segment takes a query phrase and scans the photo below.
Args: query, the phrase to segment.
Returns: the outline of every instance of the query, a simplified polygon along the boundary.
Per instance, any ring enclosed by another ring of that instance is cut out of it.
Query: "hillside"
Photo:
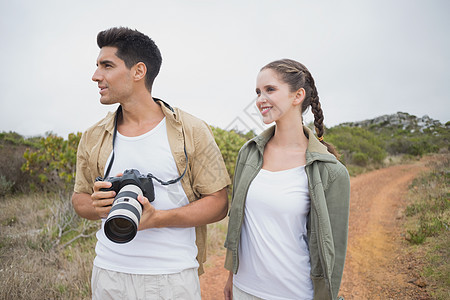
[[[427,116],[419,117],[403,112],[399,112],[395,114],[380,116],[373,119],[356,122],[347,122],[327,129],[325,133],[325,141],[329,142],[335,146],[341,155],[341,161],[346,164],[352,175],[386,165],[393,156],[421,156],[428,153],[435,153],[449,150],[450,130],[450,122],[443,124]],[[76,152],[81,133],[70,134],[66,139],[50,133],[42,137],[26,138],[14,132],[1,132],[0,137],[0,196],[12,192],[42,189],[47,189],[57,190],[61,188],[70,190],[75,173]],[[235,161],[240,147],[253,136],[252,132],[244,133],[224,130],[212,127],[213,134],[224,158],[229,174],[233,177]]]
[[[395,114],[380,116],[372,119],[355,122],[342,123],[327,130],[325,139],[329,141],[336,146],[342,155],[341,161],[347,164],[365,167],[368,165],[383,165],[397,156],[420,156],[430,153],[435,153],[443,151],[449,151],[450,129],[450,122],[443,124],[427,116],[419,117],[403,112],[399,112]]]

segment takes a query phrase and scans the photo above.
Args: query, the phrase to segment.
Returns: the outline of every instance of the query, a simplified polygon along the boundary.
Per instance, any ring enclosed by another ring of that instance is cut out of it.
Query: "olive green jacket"
[[[311,274],[314,290],[314,300],[331,299],[336,299],[342,278],[347,245],[350,187],[349,175],[345,167],[331,154],[327,150],[326,146],[319,142],[310,129],[304,126],[304,131],[309,140],[306,156],[306,164],[305,168],[307,176],[311,201],[311,208],[308,219],[307,228],[308,243],[310,252]],[[229,214],[229,220],[228,231],[225,245],[227,252],[225,263],[225,268],[236,274],[239,266],[239,260],[238,253],[242,223],[244,218],[244,209],[246,197],[249,186],[262,167],[264,147],[273,135],[275,130],[275,125],[245,144],[239,152],[235,170],[232,202]]]

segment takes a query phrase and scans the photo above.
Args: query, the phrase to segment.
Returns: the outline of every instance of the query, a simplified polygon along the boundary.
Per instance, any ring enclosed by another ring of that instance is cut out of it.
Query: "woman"
[[[233,197],[225,246],[227,250],[225,266],[230,272],[224,291],[225,299],[336,299],[339,289],[343,271],[347,240],[350,185],[348,171],[336,158],[337,154],[334,148],[323,140],[323,116],[314,80],[305,66],[293,60],[285,59],[267,64],[258,74],[256,87],[257,99],[256,104],[266,125],[275,122],[273,126],[245,144],[239,152],[234,178]],[[314,115],[317,139],[309,128],[302,126],[302,115],[310,106]]]

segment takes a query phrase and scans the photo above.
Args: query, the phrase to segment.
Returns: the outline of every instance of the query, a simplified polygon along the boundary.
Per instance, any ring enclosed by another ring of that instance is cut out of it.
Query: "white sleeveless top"
[[[195,229],[194,227],[184,228],[155,228],[139,231],[133,240],[124,244],[115,243],[106,238],[103,227],[106,219],[102,219],[102,227],[97,233],[96,257],[93,264],[98,267],[119,272],[138,274],[168,274],[181,272],[186,269],[198,267]],[[164,118],[154,129],[140,136],[134,137],[128,137],[121,135],[118,131],[115,143],[115,158],[109,176],[114,176],[119,173],[123,173],[127,169],[136,169],[145,175],[149,172],[164,182],[179,177],[177,168],[169,145],[166,128],[166,119]],[[166,210],[180,207],[188,204],[189,202],[180,182],[165,186],[153,180],[155,195],[155,200],[151,203],[157,210]],[[107,167],[111,156],[106,165]]]
[[[237,274],[233,277],[233,283],[242,290],[257,297],[274,300],[283,299],[313,299],[313,286],[310,277],[310,263],[306,224],[310,208],[310,201],[307,177],[304,166],[276,172],[269,171],[262,169],[250,185],[247,196],[245,207],[245,214],[239,248],[239,266]]]

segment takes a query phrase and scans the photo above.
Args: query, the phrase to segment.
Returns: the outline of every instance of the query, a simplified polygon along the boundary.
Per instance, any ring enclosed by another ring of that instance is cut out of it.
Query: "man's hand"
[[[151,228],[174,227],[178,227],[182,228],[200,226],[219,221],[225,217],[228,210],[227,189],[223,187],[223,189],[214,193],[206,195],[202,198],[192,202],[184,206],[167,210],[157,210],[150,203],[146,197],[140,196],[139,195],[138,200],[143,206],[143,211],[138,230],[141,230]]]
[[[142,196],[138,196],[138,200],[143,206],[143,210],[139,225],[138,230],[140,230],[158,227],[157,222],[157,218],[158,212],[154,207],[154,206],[150,204],[149,200],[146,197]]]
[[[115,197],[116,193],[115,191],[100,191],[100,189],[105,188],[110,188],[112,184],[107,181],[96,181],[94,184],[94,192],[91,196],[92,204],[95,209],[97,215],[101,218],[106,218],[108,215]]]

